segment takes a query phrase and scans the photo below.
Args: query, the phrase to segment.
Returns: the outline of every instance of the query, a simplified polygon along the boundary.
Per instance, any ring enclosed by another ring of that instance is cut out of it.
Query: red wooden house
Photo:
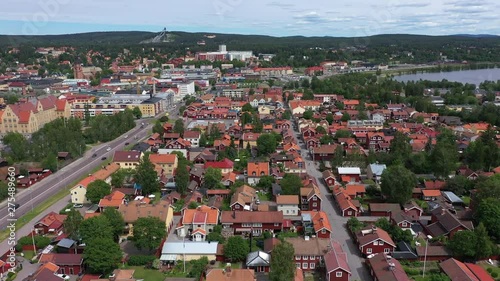
[[[332,232],[332,228],[327,215],[325,212],[321,211],[317,212],[313,211],[302,211],[301,214],[304,217],[305,214],[311,216],[312,231],[315,236],[319,238],[330,238]]]
[[[313,183],[308,184],[310,185],[300,188],[301,203],[301,207],[300,207],[302,211],[320,211],[321,209],[321,200],[322,202],[320,190],[317,185]]]
[[[46,254],[43,254],[40,256],[39,263],[43,264],[49,262],[50,262],[60,267],[57,273],[62,274],[77,275],[83,272],[84,268],[83,263],[83,256],[80,254],[58,253],[50,253]]]
[[[268,211],[248,212],[222,211],[220,219],[223,228],[232,228],[235,235],[236,234],[247,234],[251,232],[255,235],[260,235],[264,232],[267,231],[275,233],[283,230],[283,222],[284,220],[282,211]]]
[[[324,261],[326,272],[326,281],[348,281],[351,275],[351,270],[348,264],[347,257],[346,253],[342,250],[341,244],[335,241],[332,241],[331,246],[331,250],[324,255]]]
[[[340,187],[338,188],[333,190],[334,195],[336,204],[338,207],[342,216],[349,217],[354,217],[358,216],[360,212],[359,207],[360,206],[359,201],[355,200],[351,200],[351,199],[346,193],[345,195],[344,188]]]
[[[51,212],[48,214],[39,221],[35,223],[34,228],[37,234],[44,235],[50,233],[56,234],[62,230],[63,228],[63,223],[66,217],[66,215],[61,215],[54,212]]]
[[[360,250],[363,255],[367,256],[372,254],[383,253],[387,254],[394,251],[396,247],[394,242],[386,231],[376,227],[372,227],[369,229],[362,230],[356,234],[356,239]]]
[[[335,185],[336,181],[335,177],[332,171],[330,170],[325,170],[323,173],[323,178],[325,182],[328,187],[331,187]]]

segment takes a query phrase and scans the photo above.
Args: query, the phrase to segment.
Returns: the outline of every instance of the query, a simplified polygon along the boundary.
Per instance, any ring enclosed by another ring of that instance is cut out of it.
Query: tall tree
[[[112,229],[114,241],[118,241],[119,236],[123,234],[125,225],[124,219],[121,214],[117,209],[113,208],[105,208],[105,209],[102,214],[103,216],[107,218]]]
[[[493,248],[494,246],[489,237],[488,232],[486,228],[483,223],[480,223],[474,230],[475,240],[474,240],[476,245],[475,252],[475,258],[478,260],[487,258],[491,256],[493,252]]]
[[[87,243],[94,239],[99,238],[106,238],[113,239],[113,230],[107,217],[101,215],[87,219],[82,221],[79,231],[83,242]]]
[[[10,148],[10,151],[8,152],[3,151],[2,154],[8,158],[10,162],[21,162],[27,160],[28,156],[28,142],[22,134],[14,132],[8,132],[3,138],[3,143]]]
[[[387,197],[389,201],[402,204],[406,203],[410,199],[412,195],[413,188],[416,186],[417,182],[415,175],[410,171],[400,164],[395,166],[391,166],[385,169],[381,177],[381,190],[383,194]]]
[[[141,186],[143,195],[148,195],[158,191],[160,187],[159,182],[158,176],[155,170],[153,165],[148,156],[143,156],[139,164],[136,168],[135,178],[136,182]]]
[[[458,161],[458,152],[457,147],[455,141],[455,137],[450,130],[442,130],[440,134],[438,135],[435,147],[433,149],[430,157],[433,164],[433,170],[435,175],[439,177],[445,178],[449,176],[451,172],[456,169],[456,165]]]
[[[210,167],[205,170],[205,171],[203,183],[203,186],[208,189],[218,189],[222,187],[221,181],[222,179],[222,174],[220,169]]]
[[[70,238],[76,241],[80,239],[79,229],[81,224],[83,220],[83,217],[78,210],[75,209],[71,209],[63,223],[64,231],[68,236]]]
[[[85,263],[88,268],[90,272],[98,274],[109,273],[113,270],[117,268],[123,256],[122,252],[119,245],[110,238],[96,238],[89,242],[85,247],[83,255]]]
[[[263,134],[258,137],[257,142],[257,147],[259,155],[268,155],[273,153],[276,151],[277,143],[275,136],[272,134]]]
[[[500,242],[500,199],[491,197],[492,198],[487,198],[481,201],[479,205],[475,211],[475,215],[474,216],[477,223],[483,223],[487,230],[489,234],[495,242]]]
[[[133,232],[133,241],[135,246],[139,249],[146,249],[151,250],[155,249],[159,247],[163,238],[165,237],[166,233],[166,227],[165,222],[155,217],[147,217],[145,218],[140,218],[134,223]]]
[[[396,133],[393,140],[391,141],[390,146],[390,155],[391,155],[393,159],[393,163],[397,163],[404,164],[410,156],[412,151],[412,148],[409,142],[410,139],[407,136],[400,132],[396,132]]]
[[[184,133],[185,127],[184,129],[184,124],[182,120],[182,118],[181,120],[180,118],[176,120],[174,124],[173,131],[176,133],[178,133],[182,135]]]
[[[299,195],[300,191],[300,189],[302,186],[302,182],[299,176],[295,174],[292,174],[286,173],[283,178],[280,182],[280,184],[282,188],[282,194],[285,195]]]
[[[135,118],[138,119],[142,118],[142,113],[139,107],[137,106],[133,108],[132,112]]]
[[[228,238],[225,245],[224,246],[224,254],[225,258],[226,258],[232,262],[237,262],[242,261],[247,258],[246,257],[250,251],[250,247],[248,243],[240,236],[233,236]]]
[[[295,254],[293,246],[289,243],[285,241],[281,241],[273,250],[273,254],[271,258],[270,266],[271,270],[269,276],[270,281],[285,281],[294,280],[296,269],[295,271],[295,267],[294,258]]]
[[[187,191],[187,189],[189,182],[189,173],[187,169],[188,165],[188,164],[187,160],[183,160],[178,162],[178,166],[176,170],[175,179],[176,186],[177,190],[181,195],[185,195]]]
[[[162,134],[163,132],[164,131],[162,122],[160,120],[156,120],[154,125],[153,126],[152,131],[153,133],[157,133]]]
[[[87,199],[94,204],[98,204],[100,200],[111,193],[111,187],[109,184],[102,180],[96,180],[88,184],[86,194]]]

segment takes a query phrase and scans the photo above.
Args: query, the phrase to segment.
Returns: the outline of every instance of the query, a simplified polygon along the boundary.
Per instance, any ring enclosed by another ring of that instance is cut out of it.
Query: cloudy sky
[[[436,35],[457,34],[500,34],[500,17],[496,14],[500,9],[500,0],[379,0],[310,0],[306,1],[290,0],[197,0],[183,1],[161,0],[27,0],[1,0],[0,19],[0,34],[32,35],[37,34],[59,34],[98,31],[121,31],[125,30],[158,31],[165,27],[170,31],[189,31],[250,34],[261,34],[279,36],[301,35],[312,36],[362,36],[378,34],[401,33]]]

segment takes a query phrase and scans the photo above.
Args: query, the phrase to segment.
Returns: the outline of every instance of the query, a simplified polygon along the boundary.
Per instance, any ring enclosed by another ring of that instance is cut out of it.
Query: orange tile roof
[[[102,169],[94,173],[91,177],[98,180],[105,180],[109,177],[114,173],[120,169],[120,165],[119,165],[116,163],[110,163],[110,164],[106,166]]]
[[[216,209],[208,207],[208,206],[203,205],[201,206],[200,206],[196,209],[185,209],[183,213],[183,217],[181,221],[183,225],[190,224],[192,224],[195,218],[195,216],[199,216],[202,214],[206,214],[206,223],[209,224],[217,224],[218,222],[219,211]]]
[[[114,207],[118,208],[122,203],[124,198],[125,198],[125,194],[119,191],[114,191],[109,195],[104,197],[104,198],[99,201],[99,207]]]
[[[80,181],[77,185],[81,185],[85,187],[85,188],[92,182],[96,180],[96,178],[92,175],[91,175]]]
[[[171,164],[175,163],[176,157],[177,159],[177,154],[150,154],[149,157],[151,162],[155,164],[162,164],[166,163]]]
[[[289,204],[298,205],[299,203],[299,199],[298,195],[278,195],[276,198],[276,203],[278,204],[282,204],[291,205]]]
[[[437,197],[441,195],[441,191],[437,189],[422,189],[422,193],[424,197]]]
[[[46,226],[49,226],[55,222],[59,222],[61,223],[65,221],[66,215],[64,215],[58,214],[54,212],[51,212],[48,214],[39,221],[38,223],[40,223]]]
[[[345,192],[350,196],[355,196],[359,193],[365,193],[366,191],[365,187],[364,185],[348,184],[345,189],[346,189]]]
[[[247,165],[247,172],[248,176],[253,176],[254,172],[255,172],[255,176],[262,176],[261,173],[263,173],[263,175],[269,175],[269,162],[248,162]]]
[[[50,271],[55,273],[59,270],[59,266],[58,266],[53,263],[50,262],[46,263],[40,266],[39,270],[37,271],[41,271],[44,268],[50,270]]]
[[[302,214],[309,214],[311,215],[315,231],[318,232],[324,229],[329,230],[327,231],[332,232],[332,228],[327,215],[325,212],[321,211],[316,212],[312,211],[302,211]]]

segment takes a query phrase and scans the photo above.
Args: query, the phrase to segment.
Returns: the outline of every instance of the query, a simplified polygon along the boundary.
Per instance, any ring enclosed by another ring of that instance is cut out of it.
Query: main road
[[[361,281],[372,280],[372,279],[367,269],[364,265],[357,246],[352,240],[346,228],[347,218],[341,216],[338,211],[334,206],[333,197],[327,187],[323,184],[322,173],[318,170],[317,163],[314,162],[304,142],[297,142],[301,148],[301,155],[306,164],[306,170],[308,175],[315,178],[322,194],[321,197],[322,201],[321,208],[328,216],[332,229],[332,238],[340,243],[347,256],[352,275],[350,280],[355,281]],[[293,124],[296,141],[301,136],[297,126]]]
[[[17,194],[15,203],[20,205],[15,212],[15,217],[19,218],[55,194],[83,176],[87,175],[104,162],[103,157],[109,158],[112,157],[115,151],[123,150],[126,143],[133,143],[148,136],[153,124],[149,119],[136,120],[136,127],[114,140],[97,146],[88,151],[80,158],[73,162],[41,181],[31,186],[27,189]],[[64,198],[26,224],[23,228],[16,229],[16,238],[18,239],[30,233],[34,224],[42,217],[52,210],[58,212],[69,202],[69,195]],[[5,201],[1,203],[0,216],[0,229],[5,229],[9,222],[7,219],[11,218]],[[10,247],[7,243],[7,239],[0,243],[0,255],[6,253]],[[170,107],[167,111],[171,117],[177,116],[178,107]],[[162,112],[154,118],[162,117],[166,112]],[[140,125],[144,122],[145,126]],[[109,146],[110,150],[106,151]],[[93,157],[94,153],[97,156]]]

